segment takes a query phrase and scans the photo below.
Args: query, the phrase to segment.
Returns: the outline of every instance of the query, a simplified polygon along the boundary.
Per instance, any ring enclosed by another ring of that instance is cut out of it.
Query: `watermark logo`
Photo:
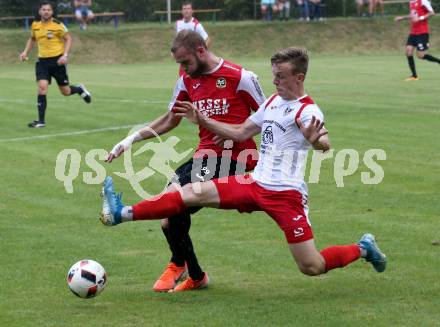
[[[150,141],[145,144],[132,155],[132,148],[131,146],[123,152],[125,173],[115,172],[116,175],[125,179],[129,182],[134,191],[142,198],[146,198],[152,196],[142,186],[140,183],[158,173],[166,177],[166,182],[161,193],[166,190],[168,183],[175,179],[176,179],[175,172],[171,166],[171,162],[178,163],[182,161],[194,150],[191,148],[181,153],[176,152],[175,146],[181,141],[177,136],[171,136],[164,141],[162,139],[155,131],[147,126],[146,128],[155,136],[154,141]],[[152,154],[146,167],[137,172],[134,170],[132,158],[140,155],[150,150]],[[129,132],[130,134],[140,128],[136,127]]]
[[[265,130],[263,134],[257,175],[266,180],[282,186],[307,183],[311,184],[318,183],[320,179],[323,161],[332,161],[333,167],[333,177],[336,187],[345,187],[346,178],[360,172],[360,182],[365,185],[376,185],[383,181],[385,173],[379,162],[387,159],[386,152],[382,149],[370,149],[362,153],[352,149],[331,150],[326,152],[312,150],[312,154],[305,150],[297,151],[280,150],[265,144],[272,142],[272,130]],[[171,136],[163,140],[154,130],[145,126],[136,126],[129,131],[128,136],[141,128],[149,131],[154,137],[150,139],[137,150],[132,150],[131,144],[125,146],[125,150],[122,155],[125,171],[113,173],[126,180],[139,197],[148,198],[155,194],[164,192],[170,183],[179,183],[179,178],[172,167],[180,165],[193,152],[192,147],[180,153],[176,148],[181,140],[176,136]],[[74,189],[73,181],[79,177],[81,164],[84,164],[93,171],[83,171],[82,176],[84,183],[92,185],[101,184],[107,175],[108,164],[102,163],[108,158],[109,152],[103,149],[92,149],[85,154],[84,159],[78,149],[64,149],[57,155],[55,167],[55,178],[62,183],[67,193],[73,193]],[[232,167],[232,154],[233,142],[229,140],[224,143],[224,148],[220,155],[212,149],[205,149],[198,152],[199,158],[195,157],[189,171],[181,174],[190,174],[190,182],[194,184],[194,192],[200,191],[200,182],[209,180],[217,176],[221,177],[229,175]],[[258,151],[254,149],[245,149],[239,153],[235,165],[236,179],[238,183],[248,184],[253,181],[245,176],[245,163],[258,158]],[[144,160],[148,158],[147,162],[139,170],[135,169],[134,161]],[[151,194],[144,188],[146,184],[154,186],[155,191]],[[165,181],[161,191],[157,192],[158,180]],[[306,168],[309,168],[309,175],[305,176]],[[219,181],[224,183],[227,179]]]
[[[133,153],[131,145],[126,148],[123,154],[124,172],[114,172],[114,174],[128,181],[135,192],[142,198],[153,196],[142,187],[142,182],[150,178],[156,174],[159,174],[166,178],[162,192],[166,189],[169,182],[176,178],[175,173],[170,163],[179,163],[185,159],[193,150],[192,148],[180,153],[175,149],[180,140],[177,136],[171,136],[164,140],[152,129],[147,126],[134,126],[128,135],[142,127],[152,133],[154,137],[139,149]],[[82,158],[80,152],[76,149],[64,149],[57,154],[55,169],[55,176],[58,181],[63,182],[66,193],[73,193],[73,182],[79,175]],[[85,164],[94,171],[92,172],[83,172],[83,182],[90,185],[102,184],[107,174],[106,169],[102,164],[107,158],[109,154],[105,149],[92,149],[84,156]],[[146,166],[136,172],[133,163],[133,159],[149,151],[152,153]]]

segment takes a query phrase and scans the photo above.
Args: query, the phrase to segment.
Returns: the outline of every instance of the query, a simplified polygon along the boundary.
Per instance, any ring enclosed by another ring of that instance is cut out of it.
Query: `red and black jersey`
[[[431,4],[428,0],[411,0],[409,4],[410,16],[417,17],[426,16],[428,13],[433,11]],[[426,19],[419,21],[415,22],[411,22],[411,30],[410,34],[415,35],[424,34],[428,34],[429,32],[428,20]]]
[[[192,102],[197,109],[204,115],[218,121],[233,124],[241,124],[247,119],[252,111],[256,111],[264,101],[265,97],[255,74],[242,68],[242,67],[229,62],[222,59],[215,69],[194,79],[185,74],[179,78],[175,88],[172,100],[169,106],[169,110],[172,110],[176,100]],[[203,127],[199,127],[199,135],[200,141],[195,156],[198,156],[197,151],[202,150],[212,150],[219,157],[224,149],[216,145],[213,140],[215,134]],[[252,138],[240,143],[234,142],[232,150],[232,159],[237,160],[239,153],[245,149],[256,149],[256,144]],[[251,164],[247,162],[248,168],[253,168]]]

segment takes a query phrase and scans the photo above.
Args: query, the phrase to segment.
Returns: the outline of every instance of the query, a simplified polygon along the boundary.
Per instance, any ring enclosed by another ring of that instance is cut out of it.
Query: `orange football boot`
[[[157,292],[166,292],[173,289],[176,286],[177,282],[184,278],[186,275],[187,269],[186,264],[182,267],[177,266],[174,262],[170,262],[166,267],[163,273],[155,283],[152,289]]]
[[[169,291],[170,292],[175,292],[188,291],[202,289],[207,288],[209,283],[209,278],[208,276],[205,272],[204,275],[203,279],[199,281],[195,281],[190,277],[189,277],[181,283],[177,285],[174,289]]]

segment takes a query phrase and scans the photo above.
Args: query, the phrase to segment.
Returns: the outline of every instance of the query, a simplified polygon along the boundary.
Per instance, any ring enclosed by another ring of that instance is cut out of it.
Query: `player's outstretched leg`
[[[121,217],[121,213],[123,206],[121,199],[122,193],[116,195],[114,188],[113,181],[111,177],[107,176],[103,184],[101,195],[103,199],[103,205],[100,220],[104,225],[111,226],[116,225],[122,222]]]
[[[117,195],[114,190],[113,181],[111,177],[107,176],[103,184],[103,188],[102,192],[103,198],[103,208],[100,220],[104,225],[111,226],[124,222],[136,220],[154,220],[169,217],[180,213],[187,209],[187,208],[179,192],[169,192],[152,197],[132,206],[124,206],[121,201],[121,194]]]
[[[378,248],[374,235],[368,233],[363,235],[358,244],[360,248],[366,251],[365,255],[364,257],[366,261],[371,263],[377,272],[382,272],[386,269],[387,259],[384,253]]]
[[[373,235],[368,233],[363,235],[359,242],[357,244],[338,246],[331,246],[324,249],[320,252],[325,262],[325,273],[336,268],[342,268],[360,258],[364,258],[366,261],[371,263],[377,272],[383,272],[386,268],[387,260],[385,254],[382,253],[378,247]]]
[[[296,243],[290,243],[289,247],[296,262],[301,272],[310,276],[316,276],[337,268],[342,268],[354,262],[360,258],[364,258],[373,265],[374,269],[378,272],[382,272],[385,270],[387,261],[385,255],[380,251],[372,234],[365,234],[358,243],[347,245],[337,245],[328,247],[318,252],[312,239]]]

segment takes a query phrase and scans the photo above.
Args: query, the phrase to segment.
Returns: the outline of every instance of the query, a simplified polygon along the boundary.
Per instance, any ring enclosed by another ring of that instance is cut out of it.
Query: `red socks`
[[[170,193],[166,193],[162,195],[156,196],[132,206],[133,212],[133,220],[148,220],[166,218],[173,216],[183,211],[187,208],[183,201],[181,196],[179,192],[172,192]]]
[[[319,253],[324,257],[326,265],[326,271],[333,270],[331,269],[339,268],[343,267],[356,260],[360,257],[360,250],[358,244],[351,244],[353,245],[337,246],[332,246],[324,249]]]

